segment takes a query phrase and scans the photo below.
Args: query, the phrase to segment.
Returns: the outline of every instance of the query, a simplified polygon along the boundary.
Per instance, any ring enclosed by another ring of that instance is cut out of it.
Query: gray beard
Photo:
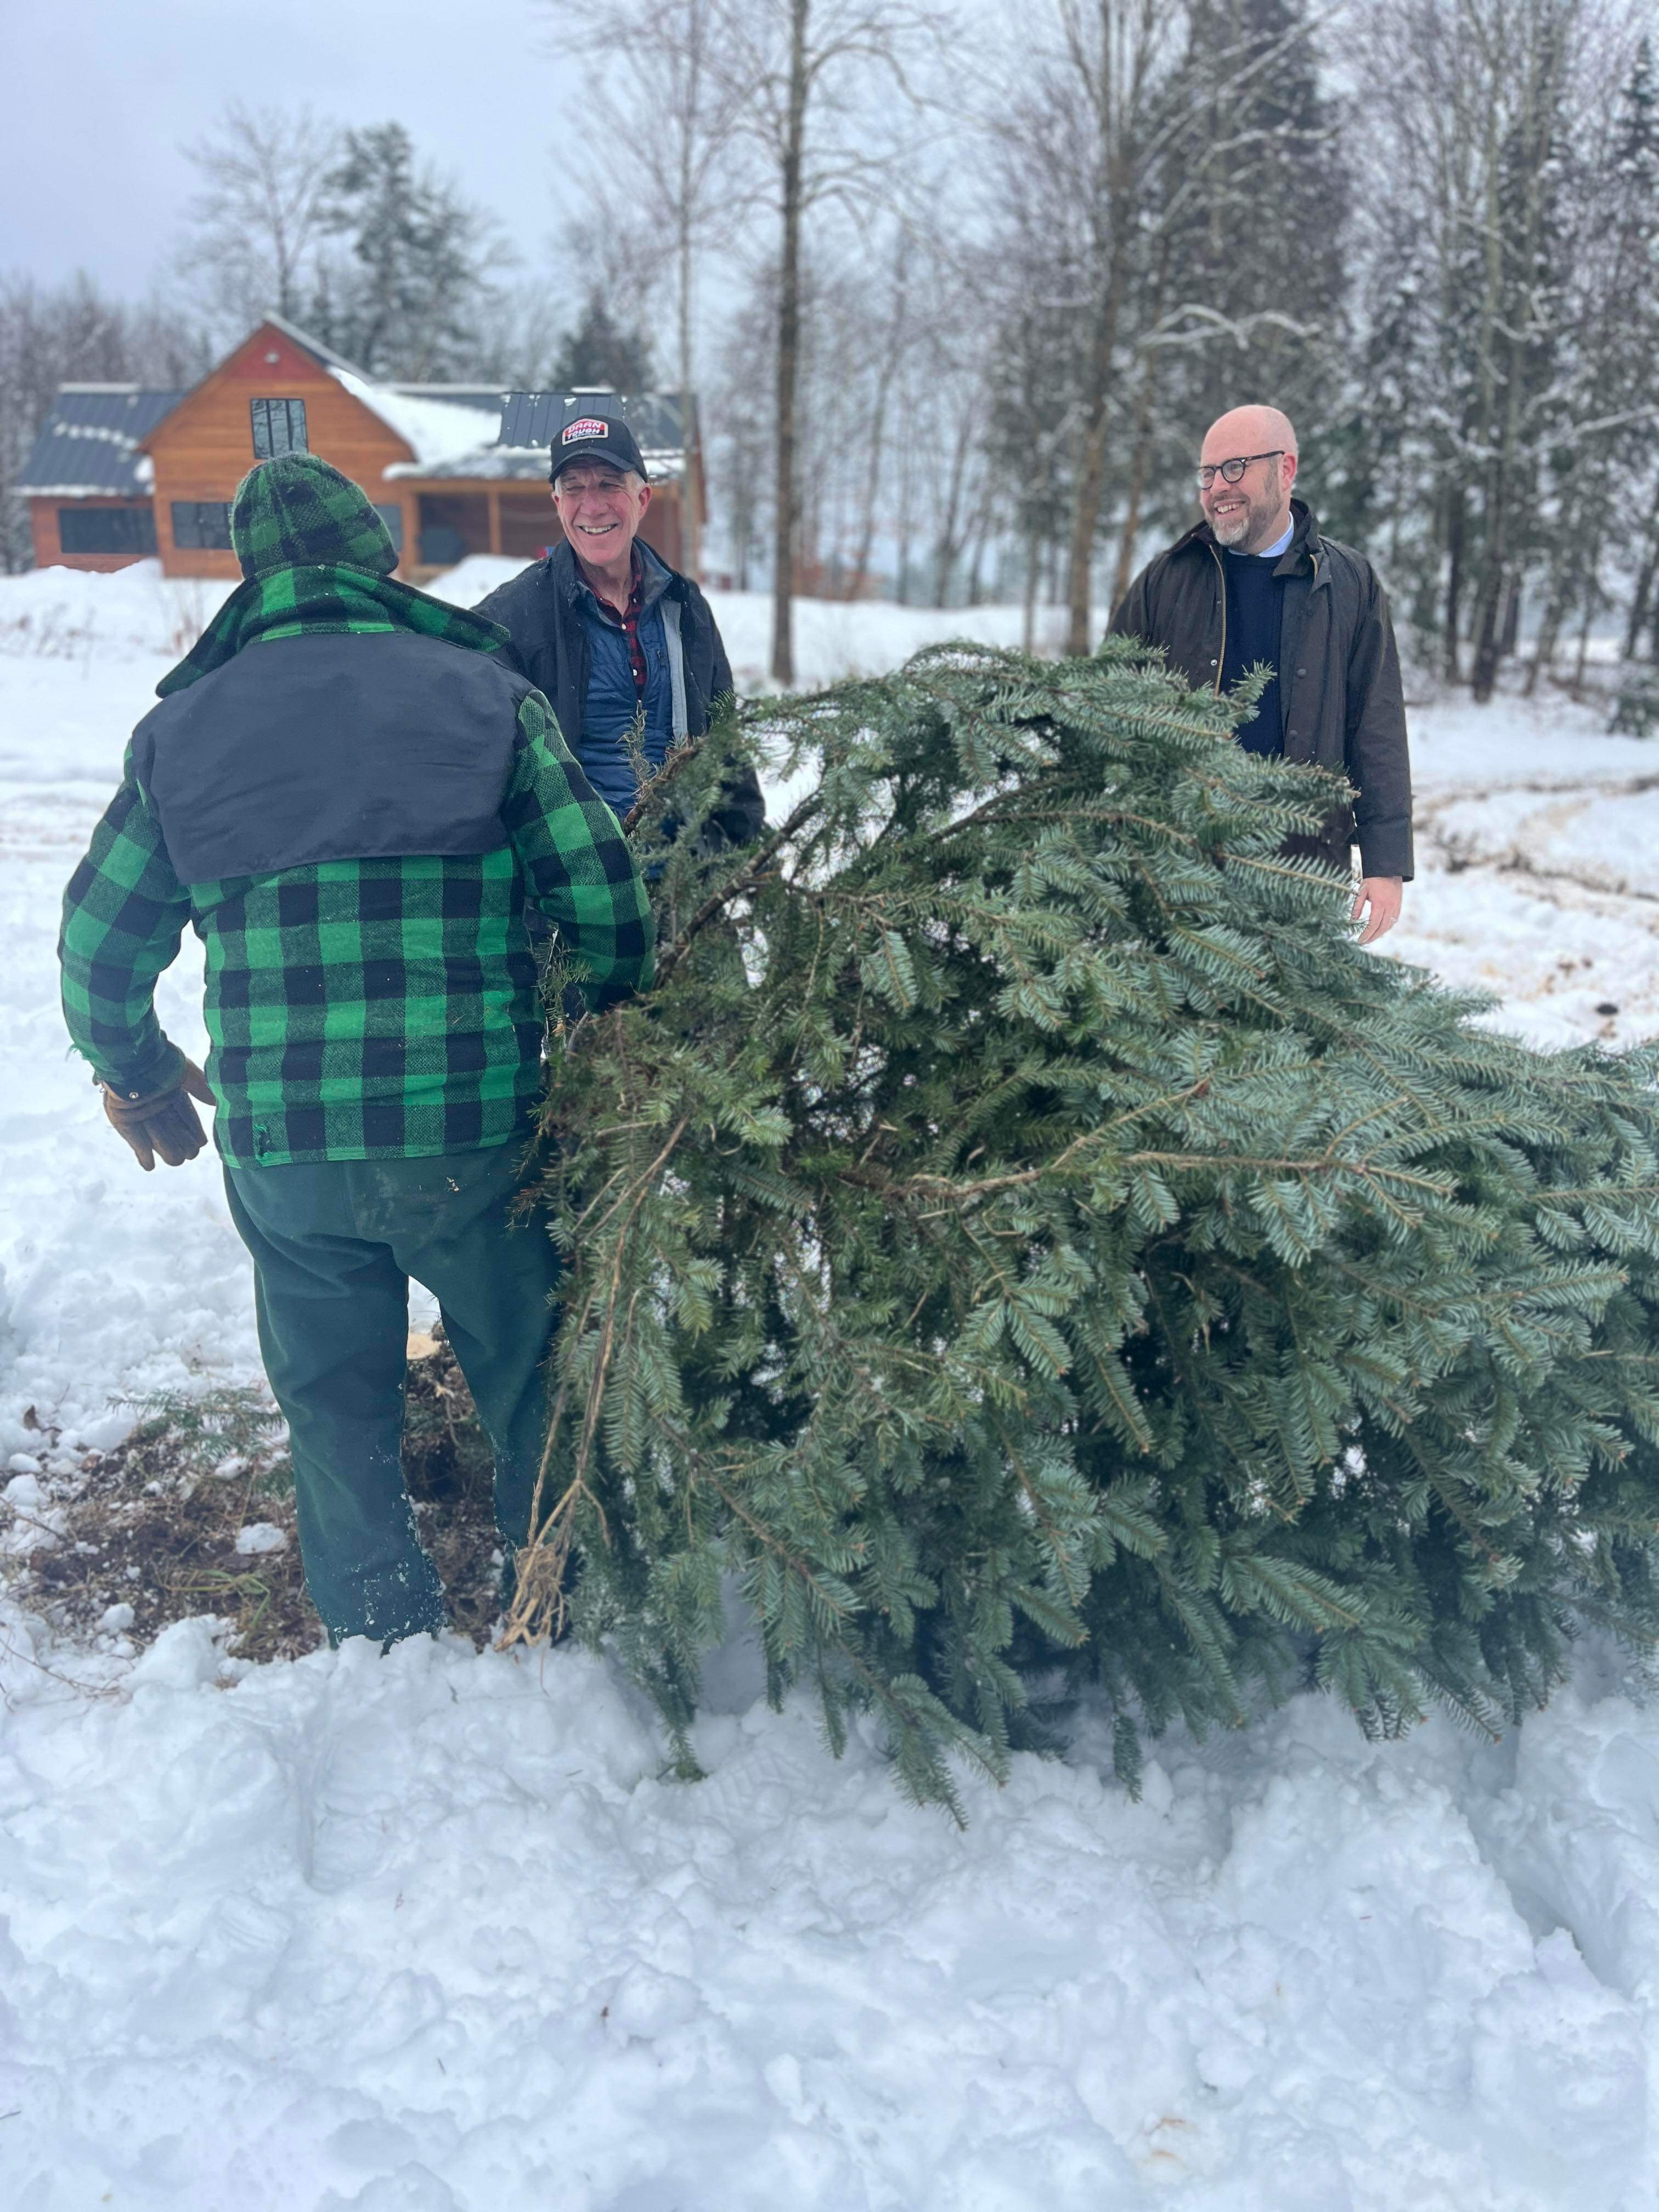
[[[1238,543],[1249,534],[1252,526],[1252,518],[1247,509],[1229,523],[1212,523],[1212,532],[1218,542],[1225,546],[1231,546]]]

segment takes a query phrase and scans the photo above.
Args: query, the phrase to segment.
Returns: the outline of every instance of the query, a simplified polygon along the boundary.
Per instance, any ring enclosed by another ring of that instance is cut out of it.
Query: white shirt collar
[[[1289,549],[1294,535],[1295,525],[1293,518],[1287,525],[1281,537],[1272,545],[1261,550],[1259,554],[1253,556],[1239,553],[1237,549],[1230,547],[1226,550],[1237,557],[1246,558],[1255,557],[1265,560],[1277,560]]]

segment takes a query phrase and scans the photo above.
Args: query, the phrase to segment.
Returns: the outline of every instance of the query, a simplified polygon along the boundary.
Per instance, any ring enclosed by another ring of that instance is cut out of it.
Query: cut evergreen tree
[[[1200,1732],[1307,1684],[1335,1691],[1370,1730],[1399,1731],[1435,1702],[1494,1730],[1547,1696],[1585,1624],[1646,1642],[1659,1625],[1659,1358],[1652,1326],[1659,1221],[1651,1057],[1534,1051],[1476,1023],[1480,1006],[1353,943],[1344,885],[1280,847],[1322,817],[1337,787],[1316,770],[1253,758],[1227,740],[1241,707],[1191,692],[1137,648],[1109,643],[1096,659],[1053,665],[965,647],[925,653],[894,677],[755,709],[666,768],[636,811],[639,857],[659,872],[659,985],[648,997],[565,1033],[550,1097],[546,1200],[570,1273],[537,1539],[521,1555],[512,1635],[562,1625],[612,1644],[665,1713],[687,1765],[701,1656],[724,1634],[723,1590],[736,1576],[763,1637],[772,1695],[811,1684],[836,1747],[857,1708],[878,1714],[907,1788],[953,1803],[952,1761],[963,1753],[999,1775],[1066,1686],[1097,1680],[1115,1703],[1120,1771],[1133,1784],[1142,1736],[1180,1716]],[[753,849],[709,854],[697,827],[764,725],[790,739],[799,805]]]

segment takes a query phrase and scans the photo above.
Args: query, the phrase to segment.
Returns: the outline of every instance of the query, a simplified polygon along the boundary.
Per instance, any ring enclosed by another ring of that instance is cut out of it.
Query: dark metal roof
[[[141,479],[137,444],[177,405],[184,393],[175,391],[151,391],[127,386],[70,385],[61,388],[52,412],[35,441],[16,490],[37,495],[61,492],[141,497],[149,495],[149,483]]]
[[[550,449],[556,429],[574,416],[586,412],[627,422],[644,453],[682,453],[687,447],[688,404],[683,393],[627,396],[603,391],[514,392],[506,394],[500,437],[501,446]]]

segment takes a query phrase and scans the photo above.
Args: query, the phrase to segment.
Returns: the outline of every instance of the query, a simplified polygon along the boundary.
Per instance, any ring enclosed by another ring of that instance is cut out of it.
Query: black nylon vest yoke
[[[486,853],[507,842],[499,811],[513,772],[519,707],[532,685],[490,656],[410,632],[309,635],[248,645],[222,667],[155,707],[133,732],[134,771],[159,820],[169,857],[181,884],[269,873],[327,860]]]

